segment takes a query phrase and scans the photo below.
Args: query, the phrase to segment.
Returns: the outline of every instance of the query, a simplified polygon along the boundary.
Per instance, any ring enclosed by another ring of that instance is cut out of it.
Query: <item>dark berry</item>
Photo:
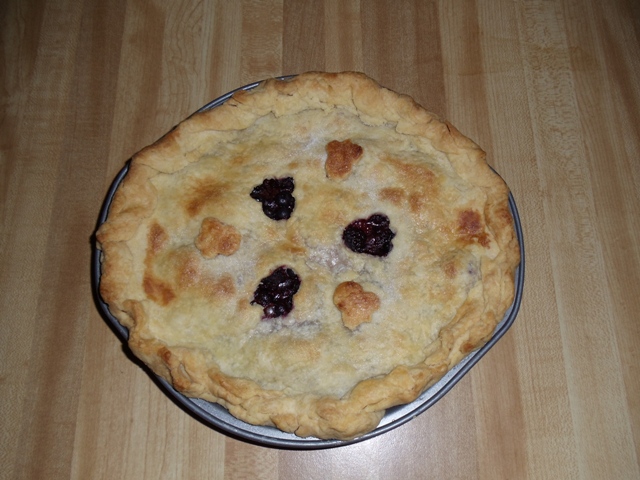
[[[347,247],[354,251],[359,253],[363,252],[366,247],[367,236],[364,231],[354,227],[349,226],[344,230],[343,235],[343,240]]]
[[[265,179],[262,184],[255,187],[250,194],[252,198],[262,203],[262,209],[266,216],[274,220],[285,220],[290,218],[292,212],[295,207],[295,199],[292,194],[295,187],[293,178],[288,177],[279,179],[275,178],[269,179]]]
[[[367,221],[367,222],[375,226],[384,227],[388,227],[390,223],[389,219],[386,215],[380,214],[372,214]]]
[[[389,218],[383,214],[378,213],[372,215],[366,219],[359,219],[354,221],[345,228],[342,237],[343,241],[348,248],[357,253],[364,253],[376,256],[386,256],[393,248],[392,240],[396,234],[389,229],[390,222]]]
[[[263,308],[264,314],[264,318],[274,318],[287,315],[293,308],[293,297],[299,289],[301,282],[299,277],[292,269],[285,266],[281,266],[273,271],[270,275],[262,279],[254,293],[254,297],[251,304],[260,304]]]

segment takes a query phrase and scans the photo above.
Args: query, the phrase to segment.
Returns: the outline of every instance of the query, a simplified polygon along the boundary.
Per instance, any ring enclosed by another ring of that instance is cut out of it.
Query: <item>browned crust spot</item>
[[[372,292],[366,292],[361,285],[356,282],[349,281],[339,284],[334,293],[333,302],[341,312],[343,324],[352,331],[360,325],[360,324],[370,322],[372,315],[380,306],[380,302],[378,296]]]
[[[400,206],[406,199],[410,212],[413,214],[419,215],[429,203],[433,199],[438,197],[438,188],[439,184],[437,175],[426,165],[415,164],[391,157],[387,157],[387,163],[392,166],[395,171],[403,181],[404,188],[390,187],[381,190],[379,194],[381,199],[389,201],[394,204]]]
[[[335,140],[331,141],[326,145],[327,159],[325,165],[326,175],[333,180],[343,180],[349,176],[355,164],[362,157],[363,153],[362,147],[354,143],[348,139],[342,142]]]
[[[424,206],[427,202],[427,196],[421,193],[412,193],[409,197],[409,205],[411,212],[415,214],[419,214],[423,210]]]
[[[157,303],[164,306],[168,305],[176,296],[172,288],[166,283],[149,273],[146,273],[143,279],[143,288],[148,298]]]
[[[390,202],[395,205],[401,205],[405,197],[405,192],[402,188],[388,187],[389,188],[384,188],[380,190],[378,195],[380,199]]]
[[[225,185],[211,181],[202,181],[192,189],[192,192],[186,203],[185,208],[189,216],[193,217],[199,214],[204,207],[208,204],[215,203],[221,199],[226,189]]]
[[[196,292],[200,295],[206,297],[228,297],[235,294],[235,284],[232,277],[227,273],[219,277],[210,276],[205,273],[200,265],[201,261],[195,252],[190,253],[179,255],[176,259],[176,274],[175,281],[181,290]]]
[[[147,236],[147,249],[145,261],[146,268],[143,280],[143,288],[148,298],[160,305],[166,306],[177,296],[171,286],[154,275],[151,266],[152,259],[165,247],[168,241],[169,237],[165,229],[155,221],[150,226]]]
[[[236,293],[235,284],[233,278],[228,274],[224,274],[223,276],[216,278],[207,277],[202,280],[201,285],[205,292],[214,297],[230,297]]]
[[[454,279],[457,274],[457,268],[455,262],[451,261],[444,264],[443,269],[446,276],[450,279]]]
[[[307,253],[307,249],[302,245],[303,240],[299,238],[295,235],[288,233],[286,239],[281,243],[280,248],[285,252],[292,255],[304,255]]]
[[[168,235],[164,228],[157,223],[155,221],[150,227],[148,235],[148,254],[156,254],[163,249],[166,244],[168,240]]]
[[[430,187],[436,179],[436,175],[427,165],[423,165],[410,163],[394,158],[389,158],[389,163],[394,166],[397,170],[405,179],[409,180],[409,184],[416,184],[425,187]]]
[[[217,219],[212,217],[207,217],[202,222],[199,234],[195,240],[195,245],[205,258],[213,258],[220,254],[227,256],[231,255],[239,249],[241,241],[241,235],[235,227],[225,224]]]
[[[462,237],[465,240],[469,243],[477,242],[487,249],[490,245],[490,240],[488,235],[484,228],[484,226],[479,212],[472,210],[464,210],[459,214],[458,221],[458,232]]]

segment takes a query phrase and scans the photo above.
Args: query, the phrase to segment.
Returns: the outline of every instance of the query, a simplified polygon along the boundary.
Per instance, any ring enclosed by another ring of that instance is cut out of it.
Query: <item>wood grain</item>
[[[221,479],[530,478],[640,478],[640,48],[640,8],[635,0],[580,0],[340,1],[252,0],[211,2],[143,0],[89,1],[0,1],[0,464],[0,478],[217,478]],[[108,185],[127,159],[205,103],[232,89],[263,78],[308,70],[360,70],[445,117],[486,149],[488,159],[511,187],[522,218],[527,256],[525,296],[518,318],[510,331],[446,397],[416,419],[385,435],[343,448],[304,452],[270,449],[235,440],[190,417],[165,396],[135,360],[129,356],[96,309],[90,287],[91,236]]]

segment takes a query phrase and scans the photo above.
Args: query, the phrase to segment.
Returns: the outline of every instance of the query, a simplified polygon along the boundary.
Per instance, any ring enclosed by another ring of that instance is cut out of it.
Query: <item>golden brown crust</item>
[[[361,285],[356,282],[348,281],[338,285],[333,296],[333,302],[340,311],[342,315],[342,321],[345,326],[351,330],[353,330],[363,323],[367,323],[371,321],[373,312],[379,309],[380,305],[380,301],[377,295],[372,292],[366,292]]]
[[[385,89],[361,73],[305,73],[289,81],[267,80],[253,90],[239,92],[218,108],[194,115],[133,158],[130,169],[115,195],[108,218],[96,234],[103,255],[101,294],[118,320],[130,329],[131,350],[184,394],[219,403],[240,419],[259,425],[270,425],[301,436],[348,439],[374,429],[388,407],[412,401],[468,353],[488,340],[514,298],[514,271],[519,262],[519,250],[508,205],[508,188],[486,163],[484,152],[447,122],[424,110],[410,98]],[[292,314],[282,319],[261,320],[262,309],[250,303],[258,280],[285,263],[303,278]],[[382,211],[390,217],[395,246],[386,258],[370,258],[344,248],[340,234],[349,222]],[[296,207],[290,220],[277,222],[267,219],[248,193],[265,178],[294,176]]]
[[[343,180],[350,174],[356,162],[362,157],[363,151],[362,147],[352,142],[348,139],[342,142],[335,140],[329,142],[326,147],[327,155],[327,159],[325,165],[325,169],[328,177],[333,180]]]
[[[237,251],[240,246],[241,239],[241,235],[233,226],[227,225],[212,217],[208,217],[203,220],[199,234],[195,241],[195,245],[205,258],[213,258],[220,254],[227,256],[231,255]]]

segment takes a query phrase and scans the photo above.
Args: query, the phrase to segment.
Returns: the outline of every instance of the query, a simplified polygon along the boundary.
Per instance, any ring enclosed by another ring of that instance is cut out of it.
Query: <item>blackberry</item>
[[[288,177],[278,179],[278,178],[265,179],[262,184],[255,187],[249,195],[254,199],[262,203],[262,209],[266,216],[274,220],[285,220],[289,218],[295,207],[295,199],[292,194],[295,187],[293,178]]]
[[[269,275],[261,280],[260,283],[254,293],[254,297],[250,304],[258,304],[262,306],[264,314],[263,319],[268,318],[274,318],[287,315],[293,308],[293,297],[299,289],[301,282],[297,274],[290,267],[282,266],[276,269]]]
[[[344,244],[351,250],[357,253],[363,253],[382,257],[387,256],[393,247],[392,240],[396,234],[389,228],[390,222],[388,216],[378,213],[372,215],[366,219],[358,219],[349,224],[344,230],[342,237]]]

